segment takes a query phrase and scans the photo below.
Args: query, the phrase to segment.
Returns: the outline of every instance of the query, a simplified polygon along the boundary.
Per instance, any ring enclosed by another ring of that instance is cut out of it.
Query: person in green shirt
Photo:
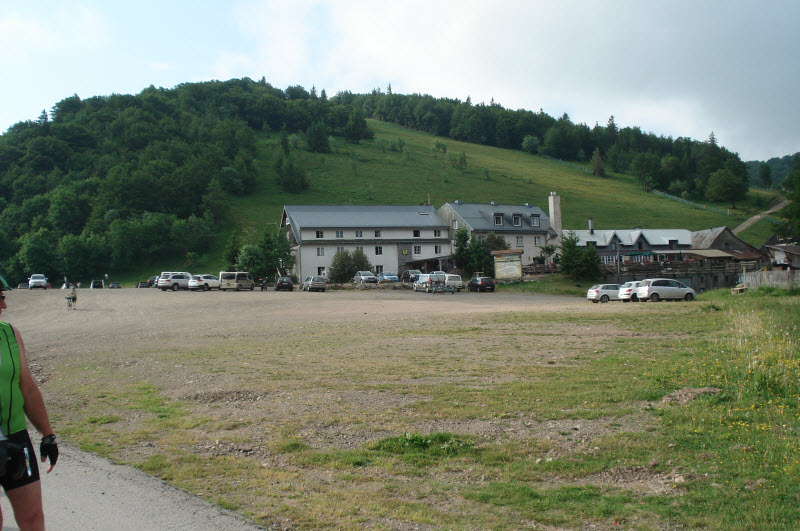
[[[4,451],[0,457],[3,461],[4,474],[0,478],[0,482],[12,506],[17,524],[21,530],[44,530],[44,524],[41,485],[35,450],[27,430],[26,418],[42,436],[39,452],[43,463],[49,458],[48,473],[54,468],[58,457],[58,447],[50,423],[43,397],[30,371],[22,338],[18,330],[8,323],[0,321],[0,446]],[[0,319],[7,308],[6,297],[9,287],[0,280]],[[2,527],[2,513],[0,513],[0,527]]]

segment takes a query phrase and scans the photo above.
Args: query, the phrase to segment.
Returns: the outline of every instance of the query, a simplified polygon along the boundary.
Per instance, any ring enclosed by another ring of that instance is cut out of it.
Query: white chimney
[[[554,191],[550,193],[548,200],[549,202],[549,214],[551,227],[556,234],[557,242],[560,242],[562,235],[562,224],[561,213],[560,196]]]
[[[593,220],[592,218],[588,218],[588,224],[589,234],[594,234]]]

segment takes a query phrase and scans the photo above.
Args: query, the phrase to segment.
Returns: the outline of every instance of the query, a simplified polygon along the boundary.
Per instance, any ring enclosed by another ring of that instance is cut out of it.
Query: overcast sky
[[[391,85],[394,93],[419,93],[489,103],[491,99],[507,108],[542,109],[555,118],[566,112],[574,122],[605,125],[612,114],[619,126],[635,126],[660,135],[706,140],[713,130],[718,142],[746,160],[763,160],[800,151],[800,30],[800,1],[701,0],[557,1],[423,1],[383,2],[378,0],[314,1],[142,1],[136,2],[3,0],[0,10],[0,132],[19,121],[34,119],[59,100],[77,93],[81,98],[116,93],[137,93],[150,85],[171,88],[180,83],[240,77],[262,78],[280,89],[297,84],[334,94],[339,91],[366,92]]]

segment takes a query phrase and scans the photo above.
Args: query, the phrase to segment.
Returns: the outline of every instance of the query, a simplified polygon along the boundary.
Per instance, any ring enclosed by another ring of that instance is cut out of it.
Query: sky
[[[141,1],[135,3],[99,1],[2,0],[0,14],[0,133],[18,121],[34,120],[60,100],[76,94],[82,98],[114,94],[135,94],[151,85],[170,88],[182,83],[246,77],[265,80],[280,89],[295,85],[326,90],[330,97],[340,91],[363,93],[378,88],[404,94],[418,93],[488,104],[492,100],[509,109],[542,110],[555,118],[567,113],[573,122],[605,125],[612,114],[618,127],[636,126],[658,135],[706,140],[713,131],[718,143],[747,160],[763,160],[800,152],[800,30],[800,2],[793,0],[675,0],[443,1],[315,0]]]

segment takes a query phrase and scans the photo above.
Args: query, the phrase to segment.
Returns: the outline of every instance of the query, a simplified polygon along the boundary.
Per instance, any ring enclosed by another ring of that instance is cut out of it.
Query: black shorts
[[[7,476],[0,477],[0,484],[6,492],[7,491],[38,481],[40,478],[36,454],[27,430],[23,430],[12,434],[8,436],[9,441],[22,445],[27,448],[26,473],[21,479],[13,480]]]

